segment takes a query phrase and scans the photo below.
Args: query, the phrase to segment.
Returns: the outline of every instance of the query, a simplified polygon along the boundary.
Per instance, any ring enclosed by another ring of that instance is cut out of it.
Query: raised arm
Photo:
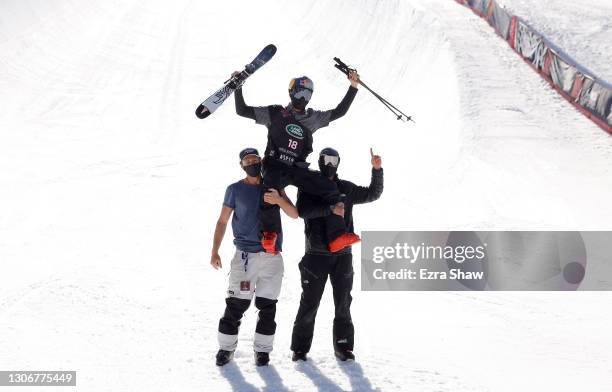
[[[229,207],[224,205],[222,208],[221,212],[216,224],[213,240],[213,245],[211,255],[211,264],[215,269],[222,268],[221,259],[218,252],[224,236],[226,230],[227,224],[231,216],[233,209]]]
[[[384,182],[383,177],[382,161],[380,156],[374,154],[371,148],[370,150],[371,154],[372,172],[371,181],[369,187],[355,186],[352,191],[352,199],[355,204],[362,204],[371,202],[377,200],[382,195]]]
[[[352,103],[358,91],[357,87],[359,82],[359,74],[355,71],[351,71],[348,76],[351,83],[347,92],[342,100],[335,109],[331,111],[330,121],[333,121],[345,115]]]
[[[258,107],[248,106],[245,102],[243,94],[242,87],[236,89],[234,95],[235,99],[235,103],[236,113],[240,116],[251,119],[256,121],[257,124],[268,126],[270,125],[270,110],[268,106]],[[232,75],[233,76],[237,74],[235,71]]]
[[[246,105],[243,95],[242,89],[241,87],[236,90],[234,94],[235,98],[236,113],[240,116],[255,120],[256,120],[255,111],[254,107]]]

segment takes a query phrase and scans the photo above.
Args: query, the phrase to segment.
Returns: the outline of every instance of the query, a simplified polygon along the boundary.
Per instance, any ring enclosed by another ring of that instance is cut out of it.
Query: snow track
[[[253,390],[410,390],[429,391],[602,390],[611,377],[610,336],[604,332],[612,321],[609,293],[369,293],[354,289],[357,364],[339,364],[331,351],[332,299],[327,291],[320,308],[310,362],[296,366],[290,361],[289,340],[300,292],[297,265],[303,249],[302,222],[284,219],[286,275],[277,313],[278,331],[270,368],[256,369],[252,364],[251,342],[256,315],[252,307],[245,316],[235,363],[221,370],[214,366],[217,321],[223,311],[227,269],[216,273],[208,264],[212,233],[226,185],[242,177],[236,154],[246,145],[264,148],[265,129],[235,115],[231,100],[204,122],[192,114],[197,104],[270,42],[278,46],[276,57],[248,81],[244,88],[247,104],[285,103],[288,79],[305,73],[315,81],[312,107],[331,108],[341,99],[348,83],[331,64],[335,55],[357,68],[365,81],[398,107],[415,116],[417,125],[399,123],[367,91],[360,91],[348,115],[316,134],[314,148],[337,147],[342,156],[341,176],[364,185],[369,181],[369,146],[384,157],[385,193],[379,202],[355,208],[357,230],[484,229],[609,229],[612,221],[612,139],[555,94],[480,19],[450,0],[289,2],[136,1],[6,0],[0,6],[0,101],[0,332],[0,369],[77,369],[78,391]],[[226,237],[221,256],[228,264],[232,238]],[[359,249],[355,251],[356,283],[359,279]]]

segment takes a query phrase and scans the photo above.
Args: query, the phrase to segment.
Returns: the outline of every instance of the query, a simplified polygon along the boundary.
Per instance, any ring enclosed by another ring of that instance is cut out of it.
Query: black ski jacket
[[[332,214],[331,206],[323,203],[319,197],[299,191],[296,204],[298,210],[299,216],[303,218],[305,223],[305,235],[306,239],[305,248],[307,254],[332,255],[327,246],[329,241],[325,228],[325,222],[323,218]],[[341,180],[336,176],[335,180],[338,186],[340,192],[346,195],[344,220],[348,231],[354,233],[353,218],[352,213],[353,205],[368,203],[377,200],[381,195],[383,191],[383,168],[377,170],[373,168],[372,171],[371,184],[367,187],[359,186],[349,181]],[[346,248],[333,254],[351,253],[351,247]]]

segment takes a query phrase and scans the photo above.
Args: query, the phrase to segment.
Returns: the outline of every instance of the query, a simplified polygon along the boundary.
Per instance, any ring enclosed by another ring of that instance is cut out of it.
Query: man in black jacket
[[[351,248],[347,247],[340,251],[333,253],[329,251],[326,245],[328,238],[323,218],[332,214],[342,216],[349,232],[354,232],[352,212],[353,205],[372,202],[381,196],[383,189],[383,173],[381,157],[373,153],[371,148],[372,177],[370,185],[366,187],[358,186],[349,181],[339,179],[336,173],[340,160],[338,152],[331,148],[325,148],[320,152],[319,163],[321,175],[334,180],[337,184],[340,191],[346,195],[344,201],[331,207],[321,202],[320,198],[302,191],[298,192],[297,206],[299,215],[305,220],[306,253],[299,264],[302,286],[302,293],[300,303],[293,330],[291,348],[293,352],[293,361],[306,360],[306,354],[311,346],[317,310],[329,275],[333,290],[335,309],[335,316],[333,324],[333,344],[336,357],[342,361],[353,360],[354,329],[350,313],[351,295],[353,280],[353,269]]]
[[[292,79],[289,86],[290,103],[286,106],[276,105],[257,107],[247,106],[244,100],[242,88],[238,88],[235,92],[236,113],[241,116],[252,119],[268,128],[267,143],[263,165],[263,188],[280,190],[290,184],[321,198],[322,202],[330,206],[342,200],[342,196],[334,182],[307,169],[306,157],[312,152],[313,135],[318,129],[328,126],[330,122],[344,116],[348,110],[357,92],[359,76],[355,70],[347,75],[351,83],[342,101],[332,110],[321,111],[306,107],[313,93],[313,82],[305,76]],[[262,199],[260,207],[260,217],[262,225],[262,246],[267,252],[274,253],[278,251],[275,244],[281,225],[279,206],[265,203]],[[357,234],[348,232],[342,220],[333,214],[325,218],[328,235],[328,240],[326,244],[331,252],[336,252],[359,241]]]

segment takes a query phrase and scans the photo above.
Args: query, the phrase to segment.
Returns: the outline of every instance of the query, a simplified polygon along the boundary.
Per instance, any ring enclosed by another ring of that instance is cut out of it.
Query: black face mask
[[[297,99],[293,97],[291,97],[291,102],[293,107],[298,110],[301,111],[303,111],[308,103],[304,97]]]
[[[335,176],[337,171],[337,167],[336,167],[329,165],[324,166],[320,165],[319,167],[322,174],[324,176],[328,178]]]
[[[243,166],[243,170],[247,173],[248,176],[252,177],[256,177],[260,175],[261,173],[262,164],[261,163],[257,163],[247,166]]]

